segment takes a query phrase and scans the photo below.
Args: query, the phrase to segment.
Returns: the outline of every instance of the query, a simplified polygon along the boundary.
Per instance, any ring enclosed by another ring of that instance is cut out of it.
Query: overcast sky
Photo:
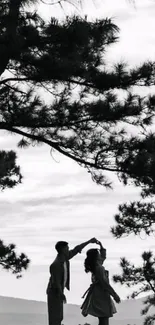
[[[114,181],[114,191],[108,191],[92,182],[89,174],[75,163],[56,153],[54,155],[55,161],[51,157],[49,147],[45,146],[20,150],[15,148],[20,137],[9,135],[5,132],[0,132],[0,149],[15,149],[18,153],[18,159],[24,177],[22,185],[12,190],[5,190],[0,196],[1,237],[7,243],[13,242],[17,244],[19,251],[24,251],[31,259],[31,266],[22,279],[18,280],[12,275],[0,270],[0,295],[42,300],[46,299],[45,293],[49,275],[48,269],[55,256],[54,244],[57,240],[67,240],[72,247],[95,236],[100,240],[107,249],[107,260],[105,265],[109,270],[111,276],[119,271],[119,257],[125,256],[135,263],[139,261],[141,253],[145,250],[155,248],[154,237],[148,239],[131,237],[119,240],[114,239],[110,233],[110,226],[114,225],[113,216],[116,212],[119,203],[138,198],[138,189],[131,186],[125,188],[119,183],[114,175],[110,175]],[[136,8],[124,0],[98,0],[95,5],[89,1],[83,8],[80,14],[88,14],[89,18],[100,17],[114,17],[114,21],[121,29],[120,42],[111,48],[107,56],[108,62],[116,62],[123,59],[131,65],[137,64],[146,59],[155,59],[155,1],[136,0]],[[69,303],[81,303],[81,296],[88,286],[90,281],[89,275],[84,274],[83,263],[87,247],[83,253],[72,260],[71,267],[71,292],[66,294]],[[45,18],[51,15],[63,16],[63,12],[57,7],[49,7],[42,5],[40,9]],[[127,290],[123,287],[113,285],[123,299],[127,296]],[[74,8],[64,9],[67,15]]]

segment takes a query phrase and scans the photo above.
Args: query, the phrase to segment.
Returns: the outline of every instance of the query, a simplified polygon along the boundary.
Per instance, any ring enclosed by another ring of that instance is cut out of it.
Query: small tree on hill
[[[146,316],[144,321],[144,325],[153,325],[155,320],[155,313],[148,315],[152,306],[154,309],[155,303],[155,257],[153,252],[149,251],[142,254],[142,262],[141,266],[136,266],[124,257],[122,257],[120,263],[121,271],[121,275],[115,275],[112,279],[116,282],[126,286],[129,288],[135,287],[136,288],[133,292],[129,297],[134,298],[143,294],[147,294],[147,296],[144,300],[145,307],[142,309],[141,314]],[[115,215],[116,226],[112,227],[111,231],[115,238],[120,238],[124,236],[129,236],[130,234],[139,235],[144,234],[148,236],[154,235],[155,227],[155,203],[152,199],[150,203],[148,200],[150,197],[153,198],[154,192],[154,186],[150,176],[150,187],[148,186],[146,191],[142,191],[142,197],[141,201],[137,202],[132,202],[120,205],[119,208],[119,213]],[[150,167],[149,171],[151,176],[151,166],[149,158],[147,162]]]
[[[120,267],[121,265],[122,270],[122,274],[120,275],[114,275],[113,280],[117,283],[119,283],[128,287],[128,288],[137,287],[129,297],[133,298],[137,297],[143,293],[144,294],[145,293],[149,295],[144,299],[144,303],[145,307],[141,310],[141,315],[146,315],[144,323],[144,325],[153,325],[155,320],[155,313],[152,314],[152,315],[147,315],[148,313],[150,311],[151,307],[155,307],[155,257],[154,257],[152,252],[144,252],[142,255],[142,266],[136,266],[128,261],[126,258],[121,258]]]

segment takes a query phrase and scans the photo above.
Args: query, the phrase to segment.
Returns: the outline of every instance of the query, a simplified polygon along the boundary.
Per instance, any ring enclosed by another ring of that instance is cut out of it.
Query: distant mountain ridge
[[[47,325],[47,306],[45,302],[7,297],[0,296],[0,324],[5,325]],[[125,325],[129,324],[134,325],[142,325],[144,317],[141,316],[140,312],[143,306],[143,299],[138,299],[134,300],[124,300],[121,304],[116,306],[118,313],[114,317],[110,319],[110,325]],[[68,304],[64,306],[64,318],[63,325],[76,325],[88,323],[92,325],[97,325],[98,322],[96,318],[89,316],[85,318],[81,315],[80,307],[77,305]]]

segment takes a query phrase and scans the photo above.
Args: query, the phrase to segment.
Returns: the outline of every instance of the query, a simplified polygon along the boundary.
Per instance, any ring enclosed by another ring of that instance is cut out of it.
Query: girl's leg
[[[99,325],[109,325],[109,318],[105,317],[99,317]]]

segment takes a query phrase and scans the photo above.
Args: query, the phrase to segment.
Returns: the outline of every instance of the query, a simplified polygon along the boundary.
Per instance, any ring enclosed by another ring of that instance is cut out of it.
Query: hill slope
[[[0,324],[7,325],[47,325],[47,307],[45,302],[41,302],[21,299],[5,297],[0,297]],[[117,306],[118,313],[110,320],[110,325],[125,325],[129,324],[134,325],[142,325],[143,319],[140,314],[140,310],[142,309],[142,303],[143,299],[138,299],[136,300],[124,300],[121,304]],[[63,323],[65,325],[77,325],[86,323],[90,323],[92,325],[97,325],[97,319],[93,317],[88,317],[84,318],[81,314],[79,306],[75,305],[67,304],[65,307],[64,313],[65,315]]]

